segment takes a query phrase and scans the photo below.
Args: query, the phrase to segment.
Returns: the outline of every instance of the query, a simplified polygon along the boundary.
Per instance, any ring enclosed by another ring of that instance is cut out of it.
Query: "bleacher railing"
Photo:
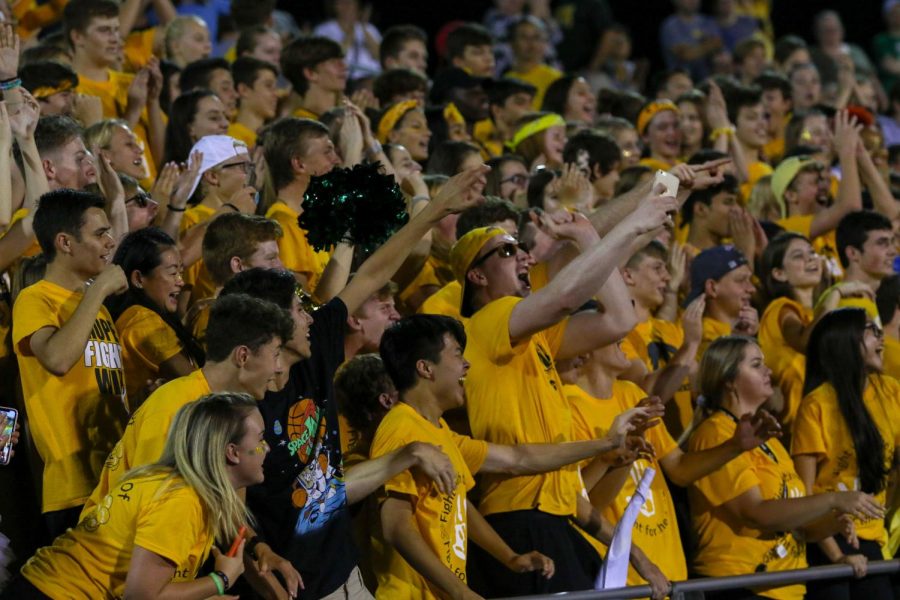
[[[815,581],[853,577],[853,568],[848,565],[829,565],[795,570],[757,573],[743,575],[686,580],[674,583],[670,596],[671,600],[683,600],[686,593],[691,592],[721,591],[732,589],[780,586]],[[518,600],[623,600],[649,597],[651,591],[649,585],[641,585],[598,591],[585,591],[546,595],[536,595],[516,598]],[[882,561],[873,561],[868,563],[867,574],[891,574],[900,571],[900,559]]]

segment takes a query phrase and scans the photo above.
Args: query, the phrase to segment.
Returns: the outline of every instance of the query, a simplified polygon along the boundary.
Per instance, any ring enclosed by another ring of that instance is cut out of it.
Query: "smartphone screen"
[[[8,441],[0,448],[0,464],[5,465],[9,463],[12,446],[11,436],[15,429],[18,411],[12,408],[0,407],[0,414],[4,414],[6,418],[0,436]]]

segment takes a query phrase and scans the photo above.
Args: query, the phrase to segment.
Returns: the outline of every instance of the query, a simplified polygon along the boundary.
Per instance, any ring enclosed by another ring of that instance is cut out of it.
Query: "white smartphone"
[[[663,195],[675,197],[678,191],[679,185],[679,181],[677,177],[667,172],[660,170],[658,170],[654,178],[653,185],[653,189],[657,189],[657,184],[661,184],[665,187],[665,191]]]
[[[0,413],[6,417],[2,430],[0,430],[0,436],[7,440],[0,449],[0,465],[5,465],[9,464],[12,447],[12,435],[15,430],[18,415],[18,411],[14,408],[0,407]]]

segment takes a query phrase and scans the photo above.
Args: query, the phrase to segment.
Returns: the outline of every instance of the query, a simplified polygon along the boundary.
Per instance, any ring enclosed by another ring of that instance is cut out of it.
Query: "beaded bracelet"
[[[0,81],[0,90],[7,91],[20,87],[22,83],[21,79],[17,77],[11,80]]]
[[[221,570],[214,571],[214,573],[222,580],[223,584],[225,590],[229,589],[230,583],[228,576]]]
[[[209,574],[209,576],[213,581],[217,590],[217,595],[221,596],[225,594],[225,589],[224,582],[220,579],[219,572],[214,572]]]

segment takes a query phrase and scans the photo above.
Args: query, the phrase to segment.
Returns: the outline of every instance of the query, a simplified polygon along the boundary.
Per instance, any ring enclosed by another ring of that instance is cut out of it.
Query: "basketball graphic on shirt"
[[[320,411],[316,404],[310,399],[304,398],[293,405],[289,410],[287,424],[287,432],[289,440],[289,449],[292,455],[297,457],[302,464],[307,464],[316,440],[324,436],[325,420],[320,418]]]

